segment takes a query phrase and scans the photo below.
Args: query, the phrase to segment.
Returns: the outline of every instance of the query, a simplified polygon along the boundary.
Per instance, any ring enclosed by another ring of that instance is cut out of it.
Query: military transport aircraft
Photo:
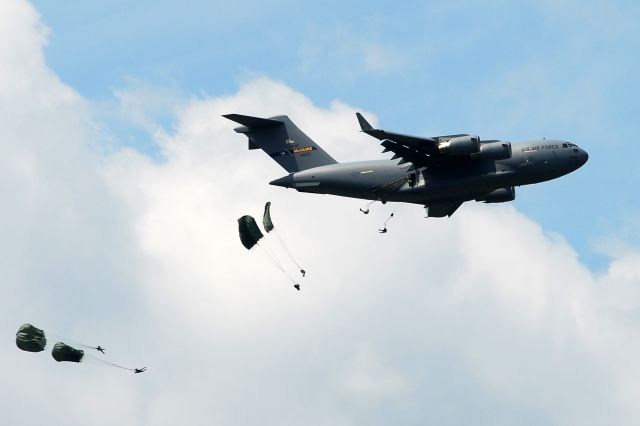
[[[361,114],[356,113],[362,131],[380,140],[385,152],[394,153],[392,159],[338,163],[294,124],[287,116],[276,116],[268,119],[230,113],[223,117],[243,125],[233,130],[247,136],[249,149],[262,149],[290,174],[269,183],[303,192],[329,194],[362,199],[421,204],[425,206],[428,217],[449,217],[466,201],[474,200],[489,203],[509,202],[515,199],[515,186],[532,184],[558,178],[579,168],[588,161],[588,153],[571,142],[549,139],[535,140],[514,144],[500,140],[481,140],[479,136],[466,134],[426,137],[411,136],[373,128]]]

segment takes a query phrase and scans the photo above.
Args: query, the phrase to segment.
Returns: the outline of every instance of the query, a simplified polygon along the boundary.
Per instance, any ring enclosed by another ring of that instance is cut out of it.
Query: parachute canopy
[[[52,351],[52,355],[55,360],[59,362],[65,361],[70,362],[74,362],[78,363],[81,362],[84,356],[84,351],[76,349],[61,342],[57,342],[54,346]]]
[[[44,331],[35,327],[28,323],[21,326],[16,334],[16,344],[19,349],[31,352],[39,352],[44,350],[46,345],[46,339]]]
[[[265,237],[264,236],[258,227],[254,218],[248,215],[245,215],[238,219],[239,227],[239,233],[242,244],[249,250],[255,246],[261,238]]]
[[[263,217],[263,226],[265,230],[268,234],[270,232],[275,228],[271,219],[270,210],[271,202],[267,202],[265,205]]]

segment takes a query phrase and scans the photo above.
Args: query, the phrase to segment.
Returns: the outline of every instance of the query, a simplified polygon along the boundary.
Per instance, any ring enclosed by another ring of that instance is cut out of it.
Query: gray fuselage
[[[444,202],[473,200],[500,188],[512,187],[548,181],[572,172],[587,162],[588,153],[570,142],[558,140],[533,140],[512,145],[512,158],[496,161],[490,161],[474,159],[453,164],[446,164],[413,170],[410,163],[398,164],[400,160],[378,160],[330,164],[296,172],[270,182],[273,185],[296,189],[301,192],[328,194],[355,198],[386,201],[406,202],[426,205]]]

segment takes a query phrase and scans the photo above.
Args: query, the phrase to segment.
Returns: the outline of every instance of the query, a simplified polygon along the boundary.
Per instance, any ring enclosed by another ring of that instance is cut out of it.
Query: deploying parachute
[[[16,334],[16,344],[19,349],[31,352],[39,352],[44,350],[47,342],[44,331],[35,327],[28,323],[21,326]]]
[[[278,243],[283,249],[286,253],[289,258],[296,266],[300,272],[303,278],[306,274],[306,271],[302,268],[293,256],[291,252],[286,245],[275,228],[275,227],[271,218],[270,208],[271,206],[271,202],[267,202],[264,207],[263,220],[263,226],[267,234],[271,235],[272,231],[275,236]]]
[[[78,363],[82,361],[84,357],[84,351],[76,349],[61,342],[57,342],[54,346],[52,350],[52,355],[54,359],[58,362],[74,362]]]
[[[271,202],[267,202],[265,205],[263,216],[263,226],[266,232],[268,233],[275,229],[275,228],[271,219],[270,212],[270,210]]]
[[[264,238],[264,234],[260,230],[254,218],[248,215],[244,215],[238,219],[239,233],[240,239],[244,247],[251,251],[257,251],[268,261],[282,272],[293,282],[294,286],[297,290],[300,290],[300,286],[291,276],[271,252],[268,247],[262,247],[259,242]],[[258,250],[254,249],[258,246]]]

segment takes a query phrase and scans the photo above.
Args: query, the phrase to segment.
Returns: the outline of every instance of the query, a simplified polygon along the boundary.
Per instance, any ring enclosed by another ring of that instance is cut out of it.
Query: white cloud
[[[389,395],[395,395],[407,390],[407,379],[402,376],[386,365],[379,360],[376,354],[364,343],[357,349],[351,364],[347,368],[345,375],[345,386],[346,390],[358,395],[364,402],[368,402],[367,397],[379,403],[379,399]]]
[[[2,6],[3,21],[22,34],[23,45],[3,45],[1,65],[7,88],[22,80],[21,91],[0,89],[0,161],[3,233],[0,268],[5,293],[0,331],[7,337],[26,320],[105,345],[114,361],[148,363],[149,371],[141,376],[99,367],[57,364],[46,354],[28,355],[6,345],[0,349],[3,361],[12,367],[0,385],[4,418],[12,424],[200,424],[525,424],[632,424],[638,415],[638,311],[639,251],[633,248],[614,258],[608,271],[600,276],[590,271],[561,236],[548,233],[510,206],[465,205],[451,220],[425,220],[420,206],[378,206],[366,217],[356,211],[363,203],[353,200],[301,194],[265,184],[285,173],[261,151],[246,151],[246,142],[220,114],[235,112],[265,116],[285,113],[339,160],[379,156],[377,144],[359,133],[351,106],[338,101],[323,109],[287,85],[264,78],[248,81],[233,96],[193,99],[178,106],[174,133],[153,133],[164,156],[160,163],[128,148],[105,157],[92,149],[98,128],[89,113],[91,106],[58,80],[41,60],[44,37],[34,10],[15,0]],[[270,200],[282,234],[308,271],[301,292],[296,292],[282,275],[238,244],[236,218],[245,213],[259,215],[265,200]],[[144,95],[136,94],[135,112],[150,130],[155,128],[144,111]],[[384,237],[375,230],[392,210],[397,214]],[[26,58],[10,60],[16,48]]]

